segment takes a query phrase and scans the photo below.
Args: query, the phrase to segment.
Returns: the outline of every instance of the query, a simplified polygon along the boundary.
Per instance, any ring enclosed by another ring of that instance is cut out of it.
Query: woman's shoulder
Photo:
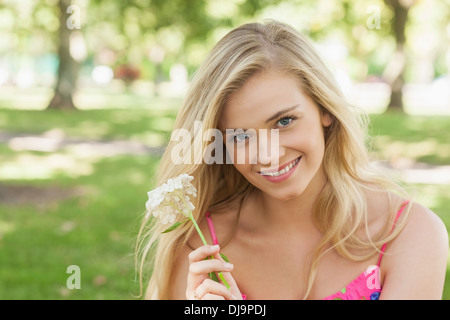
[[[447,255],[448,251],[448,232],[444,223],[437,214],[428,208],[417,202],[410,202],[410,211],[403,229],[398,236],[393,242],[392,247],[411,247],[415,249],[410,252],[418,255],[423,253],[424,257],[429,256],[443,254]]]
[[[433,211],[419,203],[396,194],[395,193],[370,191],[366,195],[368,200],[369,222],[372,221],[380,227],[383,225],[390,229],[397,226],[396,220],[398,219],[403,228],[399,233],[398,242],[408,242],[422,240],[425,242],[432,241],[443,242],[448,244],[448,234],[444,223]],[[402,219],[406,220],[402,225]]]
[[[440,299],[445,278],[449,245],[448,240],[448,232],[444,223],[434,212],[419,203],[410,201],[407,208],[403,211],[407,213],[405,222],[400,224],[402,227],[397,236],[387,244],[382,263],[382,269],[386,276],[383,288],[383,299]]]

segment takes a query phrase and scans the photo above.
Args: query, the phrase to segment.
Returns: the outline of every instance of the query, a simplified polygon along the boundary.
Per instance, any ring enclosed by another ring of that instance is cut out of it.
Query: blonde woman
[[[448,236],[444,225],[434,213],[413,201],[378,167],[369,161],[366,145],[365,120],[345,100],[330,72],[311,44],[289,26],[273,21],[263,24],[247,24],[234,29],[217,44],[198,71],[176,120],[175,129],[186,129],[192,134],[185,148],[193,151],[177,166],[173,162],[174,148],[180,148],[180,140],[170,142],[160,162],[157,185],[182,173],[192,174],[197,192],[194,214],[211,245],[204,246],[192,226],[188,224],[162,236],[161,231],[167,227],[154,220],[144,222],[139,236],[138,249],[138,266],[141,273],[151,273],[145,295],[151,299],[440,299],[443,291],[448,251]],[[234,157],[232,164],[226,161],[210,163],[193,159],[195,152],[203,151],[211,142],[200,135],[209,129],[219,129],[223,132],[231,132],[215,143],[223,147],[225,157]],[[276,152],[266,153],[263,160],[261,146],[255,159],[247,150],[244,161],[236,161],[236,154],[262,133],[275,129],[278,135]],[[209,272],[221,272],[231,286],[229,290],[221,283],[208,278]],[[229,258],[230,264],[221,258],[219,251]],[[194,129],[201,122],[202,130]],[[217,259],[206,259],[212,255]]]

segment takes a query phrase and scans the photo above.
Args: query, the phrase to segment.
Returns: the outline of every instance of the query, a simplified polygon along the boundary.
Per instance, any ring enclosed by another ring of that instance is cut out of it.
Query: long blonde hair
[[[179,142],[170,141],[160,161],[156,184],[160,185],[169,178],[185,173],[195,176],[193,183],[197,189],[198,197],[193,201],[195,206],[194,217],[200,222],[206,211],[239,203],[254,187],[230,164],[208,164],[192,160],[192,156],[204,149],[208,143],[198,135],[210,128],[217,128],[222,110],[231,94],[240,88],[252,75],[275,68],[296,76],[303,91],[313,99],[321,111],[331,115],[333,124],[325,129],[325,150],[323,166],[328,181],[315,206],[315,223],[324,236],[316,249],[310,266],[305,298],[310,293],[316,273],[317,264],[321,256],[333,249],[343,256],[353,260],[365,260],[377,253],[382,244],[394,238],[403,226],[398,226],[393,233],[389,233],[395,211],[392,207],[391,219],[377,235],[369,237],[367,201],[364,194],[367,188],[403,191],[385,175],[381,169],[370,161],[366,145],[367,120],[345,100],[333,76],[312,45],[291,27],[275,21],[269,21],[264,24],[252,23],[243,25],[233,30],[218,42],[196,74],[175,122],[174,129],[185,128],[191,133],[188,149],[199,148],[196,138],[202,141],[202,149],[194,151],[185,162],[190,164],[174,165],[171,158],[172,151]],[[144,220],[139,233],[136,249],[136,263],[142,285],[144,272],[151,274],[145,297],[152,299],[170,299],[169,282],[175,259],[193,231],[192,224],[187,224],[161,237],[161,232],[164,228],[156,220]],[[202,121],[202,130],[194,131],[194,121]],[[355,255],[353,249],[366,249],[367,254]],[[357,236],[357,230],[366,230],[366,237]]]

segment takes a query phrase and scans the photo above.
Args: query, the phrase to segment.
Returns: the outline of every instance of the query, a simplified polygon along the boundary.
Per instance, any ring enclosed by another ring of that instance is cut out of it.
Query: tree
[[[403,96],[402,91],[404,83],[404,73],[406,66],[406,60],[404,48],[406,38],[405,34],[405,30],[408,17],[408,13],[414,2],[414,0],[385,0],[386,4],[391,6],[394,14],[391,23],[391,28],[396,41],[396,50],[391,60],[388,64],[385,70],[384,75],[391,88],[391,94],[388,109],[393,110],[403,110]]]
[[[178,59],[186,56],[193,45],[197,48],[204,46],[206,52],[211,47],[210,38],[216,29],[230,29],[235,26],[240,17],[245,17],[249,18],[269,4],[276,4],[281,0],[255,0],[233,1],[225,7],[235,7],[236,15],[230,16],[220,14],[221,6],[216,0],[198,0],[194,1],[178,0],[125,0],[121,1],[95,0],[90,0],[86,26],[82,26],[91,45],[108,48],[117,53],[118,58],[124,64],[130,63],[127,59],[127,55],[133,51],[145,51],[146,58],[154,45],[164,49],[167,57]],[[98,34],[102,34],[102,30],[107,24],[111,32],[98,39]],[[132,62],[136,62],[136,55],[134,55]]]
[[[67,10],[71,4],[71,0],[58,0],[58,12],[60,25],[58,31],[58,54],[59,62],[57,80],[54,91],[54,95],[46,109],[61,109],[72,110],[76,109],[72,96],[76,88],[76,84],[78,76],[78,64],[71,55],[70,48],[70,40],[72,32],[77,26],[68,20]]]
[[[223,18],[214,17],[209,14],[207,9],[215,0],[200,0],[191,2],[183,0],[125,0],[121,1],[89,0],[86,21],[83,25],[83,32],[90,47],[91,53],[94,57],[101,51],[106,49],[112,51],[116,56],[116,64],[137,68],[147,58],[152,47],[162,47],[174,60],[184,59],[183,63],[189,62],[184,56],[190,45],[204,45],[207,39],[216,28],[230,25],[231,17]],[[76,109],[73,102],[72,95],[76,88],[79,64],[71,57],[70,39],[74,32],[73,28],[69,28],[69,17],[67,9],[71,6],[71,0],[58,0],[58,10],[60,25],[58,33],[58,50],[59,64],[57,81],[54,95],[47,109]],[[250,16],[270,3],[276,3],[281,0],[269,1],[246,0],[236,5],[239,13]],[[176,39],[178,48],[170,45],[171,41],[166,38],[168,34],[176,34],[180,37]],[[162,61],[156,62],[152,61],[156,64],[155,79],[156,83],[162,67]]]

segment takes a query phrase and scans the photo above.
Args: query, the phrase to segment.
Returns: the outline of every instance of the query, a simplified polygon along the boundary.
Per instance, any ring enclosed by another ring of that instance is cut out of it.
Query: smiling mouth
[[[286,165],[283,166],[281,170],[277,171],[270,170],[262,171],[258,172],[263,176],[271,176],[276,177],[284,174],[288,172],[294,167],[296,166],[302,157],[300,156],[291,162]]]

